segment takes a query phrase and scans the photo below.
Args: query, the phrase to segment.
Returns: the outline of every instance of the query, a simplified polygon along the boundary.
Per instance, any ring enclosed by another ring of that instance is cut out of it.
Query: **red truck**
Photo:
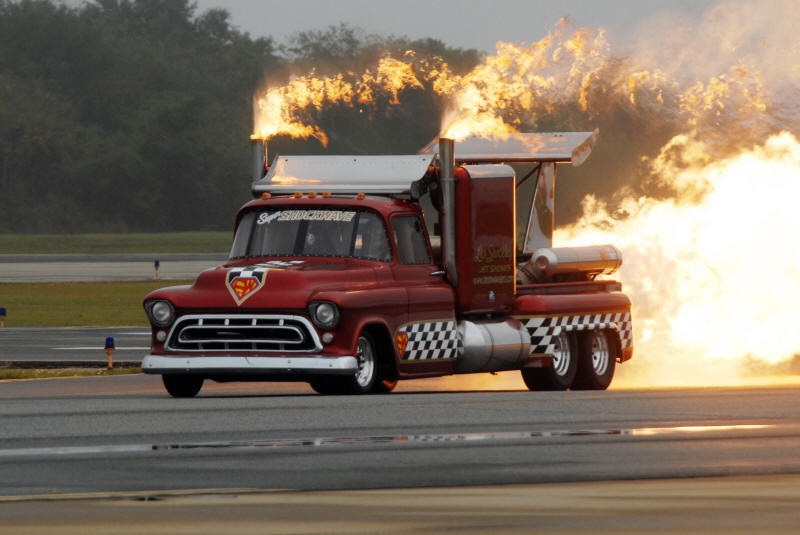
[[[232,251],[226,264],[202,272],[193,285],[164,288],[148,294],[143,304],[152,326],[152,348],[141,364],[144,373],[161,374],[167,391],[174,397],[194,397],[205,381],[307,381],[316,392],[327,394],[391,392],[398,380],[457,374],[518,370],[530,390],[607,389],[617,365],[633,357],[631,303],[618,282],[596,277],[612,273],[621,265],[621,253],[612,245],[566,248],[552,248],[554,180],[557,163],[582,164],[597,140],[596,132],[515,134],[502,139],[437,140],[414,156],[277,156],[267,168],[266,142],[254,140],[254,199],[237,213]],[[522,244],[517,245],[517,193],[530,177],[527,226],[519,225]],[[532,169],[520,182],[510,164],[525,164]]]

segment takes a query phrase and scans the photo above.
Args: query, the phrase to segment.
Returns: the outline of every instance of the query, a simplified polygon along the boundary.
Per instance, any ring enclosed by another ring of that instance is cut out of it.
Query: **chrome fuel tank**
[[[522,323],[518,320],[511,318],[504,319],[477,321],[463,320],[459,322],[458,330],[459,336],[459,354],[455,367],[455,373],[466,373],[489,372],[518,369],[522,367],[530,352],[530,336]]]

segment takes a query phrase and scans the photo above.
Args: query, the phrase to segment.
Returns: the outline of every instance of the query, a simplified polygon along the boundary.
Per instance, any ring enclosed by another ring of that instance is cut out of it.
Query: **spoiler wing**
[[[591,153],[600,132],[596,129],[592,132],[563,132],[517,133],[494,137],[471,136],[455,142],[455,158],[457,164],[472,163],[515,163],[538,162],[570,163],[574,166],[580,166]],[[438,153],[438,137],[420,150],[420,154]]]

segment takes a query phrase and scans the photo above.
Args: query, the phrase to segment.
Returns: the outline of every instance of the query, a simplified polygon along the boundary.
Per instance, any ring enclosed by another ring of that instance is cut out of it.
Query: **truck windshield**
[[[231,259],[248,257],[351,257],[382,261],[391,261],[391,252],[384,224],[379,216],[372,212],[332,208],[328,209],[278,209],[250,212],[244,215],[238,227],[230,255]]]

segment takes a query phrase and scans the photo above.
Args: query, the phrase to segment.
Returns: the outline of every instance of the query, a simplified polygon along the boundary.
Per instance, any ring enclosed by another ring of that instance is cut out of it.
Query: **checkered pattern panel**
[[[566,316],[521,318],[531,337],[531,354],[553,354],[555,348],[554,338],[563,331],[576,331],[613,328],[618,330],[622,348],[626,349],[632,347],[633,343],[631,317],[630,312],[614,312],[606,313]]]
[[[287,261],[280,261],[276,260],[274,261],[270,261],[263,263],[258,264],[254,267],[277,268],[286,268],[305,263],[301,260]]]
[[[428,360],[454,358],[457,354],[458,339],[456,321],[433,321],[408,324],[400,328],[397,332],[407,334],[408,341],[402,358],[406,360]]]
[[[242,268],[235,268],[230,270],[228,274],[228,282],[232,281],[237,278],[248,278],[252,277],[257,279],[261,283],[266,272],[271,268],[269,266],[255,265]]]
[[[271,269],[278,268],[285,268],[304,263],[304,261],[271,261],[267,262],[240,268],[234,268],[229,271],[228,278],[228,282],[240,277],[243,278],[255,277],[259,282],[259,283],[263,281],[264,274]]]

